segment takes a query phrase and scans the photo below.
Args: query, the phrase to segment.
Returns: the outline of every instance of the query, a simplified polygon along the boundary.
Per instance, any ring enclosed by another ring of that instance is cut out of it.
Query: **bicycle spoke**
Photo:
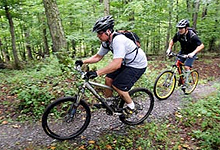
[[[45,114],[42,119],[42,125],[46,133],[50,136],[54,138],[62,140],[66,139],[70,139],[75,137],[79,135],[80,133],[84,131],[88,124],[90,120],[90,112],[88,107],[83,103],[78,106],[76,110],[72,107],[73,103],[72,99],[68,99],[64,100],[61,99],[61,100],[50,106],[45,112]]]
[[[135,105],[136,112],[132,114],[129,118],[124,119],[120,118],[125,123],[131,125],[136,125],[142,123],[150,114],[153,108],[154,102],[153,96],[151,92],[143,88],[137,88],[132,91],[130,95],[132,100],[134,101]],[[122,103],[124,104],[123,106],[124,108],[128,106],[127,105],[126,103]]]
[[[176,81],[176,79],[172,72],[170,71],[166,71],[164,72],[156,79],[154,87],[154,93],[157,98],[161,100],[166,99],[171,95],[174,90]]]
[[[197,71],[193,70],[190,74],[188,78],[188,83],[186,83],[186,88],[184,93],[187,94],[189,94],[193,92],[196,87],[198,83],[199,75]]]

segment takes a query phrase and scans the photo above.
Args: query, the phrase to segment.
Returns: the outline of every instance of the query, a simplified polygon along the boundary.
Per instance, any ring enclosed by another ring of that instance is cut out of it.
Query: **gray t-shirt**
[[[135,51],[133,50],[137,47],[135,43],[124,35],[121,34],[114,37],[112,42],[111,42],[109,47],[112,49],[113,55],[113,59],[118,58],[123,58],[123,64],[130,67],[137,68],[141,69],[147,67],[147,58],[144,52],[141,48],[138,48],[138,54],[136,49]],[[101,45],[100,49],[98,52],[98,54],[102,56],[106,55],[109,51],[112,51],[109,49],[102,46],[104,45]],[[135,57],[136,55],[136,59]]]

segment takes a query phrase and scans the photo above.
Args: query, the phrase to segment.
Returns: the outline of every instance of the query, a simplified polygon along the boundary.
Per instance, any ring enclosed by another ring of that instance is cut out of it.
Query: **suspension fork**
[[[80,101],[85,92],[85,85],[84,83],[83,87],[79,87],[78,93],[79,94],[75,95],[76,101],[72,103],[70,108],[68,112],[68,113],[70,116],[69,120],[70,118],[70,120],[73,119],[74,116],[80,103]]]

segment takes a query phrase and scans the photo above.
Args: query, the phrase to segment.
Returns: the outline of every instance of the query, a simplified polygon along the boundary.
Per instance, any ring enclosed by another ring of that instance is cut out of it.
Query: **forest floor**
[[[12,121],[5,122],[3,121],[0,125],[0,149],[5,150],[14,149],[12,150],[20,149],[24,149],[28,147],[44,146],[46,147],[55,144],[59,142],[47,136],[42,129],[40,121],[29,123],[31,122],[23,122],[23,123],[12,120]],[[128,127],[119,121],[118,117],[112,116],[107,116],[104,110],[93,111],[91,121],[87,129],[77,138],[69,142],[77,144],[83,141],[87,142],[90,140],[96,140],[102,133],[115,132],[119,134],[123,134]],[[197,60],[194,64],[194,68],[197,69],[200,74],[200,79],[211,79],[206,83],[200,83],[193,93],[187,97],[194,99],[202,98],[217,90],[212,86],[215,82],[220,82],[220,57],[211,57],[204,59],[206,61]],[[152,113],[147,120],[148,121],[155,119],[160,119],[173,114],[176,111],[185,105],[184,97],[186,97],[181,90],[177,88],[173,94],[168,100],[160,101],[155,98],[155,105]],[[13,112],[13,108],[4,108],[3,101],[4,98],[0,96],[0,120],[6,117],[3,115],[8,113],[4,111],[10,111],[10,113],[17,113]],[[164,66],[160,65],[159,67],[155,68],[153,66],[149,66],[149,69],[160,69],[162,70]],[[6,98],[12,103],[16,100],[15,97],[10,97],[10,96]],[[0,91],[1,92],[5,91]]]

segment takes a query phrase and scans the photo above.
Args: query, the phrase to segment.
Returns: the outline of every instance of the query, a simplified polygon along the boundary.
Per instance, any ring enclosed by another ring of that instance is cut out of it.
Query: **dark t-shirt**
[[[177,32],[174,36],[173,38],[173,42],[176,43],[178,41],[179,41],[181,46],[181,50],[180,53],[183,54],[188,54],[194,51],[197,47],[201,45],[202,43],[198,37],[193,31],[189,30],[188,29],[188,33],[185,35],[181,35]]]

